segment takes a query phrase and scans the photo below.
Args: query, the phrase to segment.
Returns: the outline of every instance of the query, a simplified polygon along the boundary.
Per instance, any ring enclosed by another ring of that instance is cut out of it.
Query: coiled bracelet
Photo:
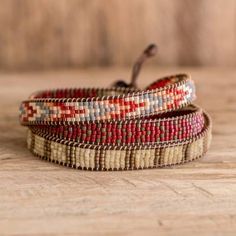
[[[119,86],[106,89],[93,88],[59,89],[42,91],[35,93],[27,100],[22,102],[20,108],[20,121],[22,125],[28,126],[28,132],[27,141],[28,149],[41,158],[57,163],[76,168],[92,170],[127,170],[162,167],[188,162],[202,157],[209,147],[211,139],[211,119],[202,109],[192,104],[196,96],[194,82],[187,74],[180,74],[166,77],[159,79],[143,90],[136,89],[135,82],[143,61],[154,54],[155,46],[151,45],[145,50],[136,63],[133,69],[132,84],[128,85],[121,81],[115,84]]]

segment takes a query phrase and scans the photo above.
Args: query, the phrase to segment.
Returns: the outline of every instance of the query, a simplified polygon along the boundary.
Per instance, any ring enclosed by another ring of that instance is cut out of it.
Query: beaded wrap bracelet
[[[22,125],[28,126],[27,146],[30,151],[42,158],[57,163],[76,168],[92,170],[128,170],[160,167],[184,163],[200,158],[208,150],[211,139],[211,119],[202,109],[192,104],[196,96],[194,83],[187,74],[179,74],[162,78],[154,82],[144,90],[137,89],[136,80],[142,64],[146,58],[152,56],[155,48],[152,44],[138,59],[133,69],[132,81],[130,85],[122,81],[117,82],[118,87],[107,89],[92,88],[60,89],[42,91],[32,94],[28,100],[22,102],[20,108],[20,121]]]

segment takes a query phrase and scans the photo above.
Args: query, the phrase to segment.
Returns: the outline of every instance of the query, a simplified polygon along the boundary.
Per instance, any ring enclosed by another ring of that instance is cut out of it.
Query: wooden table
[[[114,172],[102,172],[80,171],[60,166],[40,160],[27,151],[25,141],[26,129],[18,124],[18,106],[21,100],[25,99],[31,92],[43,88],[81,86],[105,86],[116,78],[129,77],[129,71],[125,69],[112,68],[110,69],[94,69],[79,71],[63,71],[51,72],[0,74],[0,200],[0,235],[119,235],[236,235],[236,90],[236,70],[211,68],[203,69],[185,68],[179,69],[173,68],[165,69],[145,68],[140,77],[139,84],[143,87],[157,77],[173,72],[181,72],[186,71],[191,73],[196,82],[198,95],[197,103],[206,109],[211,114],[214,123],[213,130],[213,140],[211,148],[205,157],[199,161],[171,168],[136,171]]]

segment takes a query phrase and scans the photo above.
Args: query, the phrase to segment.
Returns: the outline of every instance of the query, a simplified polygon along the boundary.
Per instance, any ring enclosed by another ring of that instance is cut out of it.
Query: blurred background
[[[117,0],[0,0],[0,70],[6,71],[51,69],[60,68],[79,68],[103,66],[130,66],[147,44],[156,42],[159,46],[159,52],[157,57],[149,62],[162,66],[236,66],[236,0],[228,0],[131,0],[127,1]]]

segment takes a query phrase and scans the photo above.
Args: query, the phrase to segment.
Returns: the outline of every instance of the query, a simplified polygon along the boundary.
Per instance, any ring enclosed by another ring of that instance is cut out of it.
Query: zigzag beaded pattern
[[[172,165],[181,164],[198,159],[208,150],[211,140],[211,121],[207,114],[204,114],[204,129],[197,135],[191,139],[187,139],[181,142],[165,144],[142,145],[126,146],[123,149],[115,145],[113,149],[108,145],[94,145],[82,144],[77,142],[60,139],[53,136],[37,133],[33,128],[29,129],[27,141],[28,147],[34,154],[49,161],[68,166],[88,170],[126,170],[163,167]]]
[[[195,98],[195,90],[194,83],[187,74],[180,74],[175,76],[165,77],[155,82],[144,91],[136,91],[132,89],[70,89],[43,91],[32,95],[29,100],[22,102],[20,109],[20,120],[23,125],[48,124],[72,124],[87,121],[92,121],[130,119],[143,117],[163,113],[181,108],[192,102]]]

